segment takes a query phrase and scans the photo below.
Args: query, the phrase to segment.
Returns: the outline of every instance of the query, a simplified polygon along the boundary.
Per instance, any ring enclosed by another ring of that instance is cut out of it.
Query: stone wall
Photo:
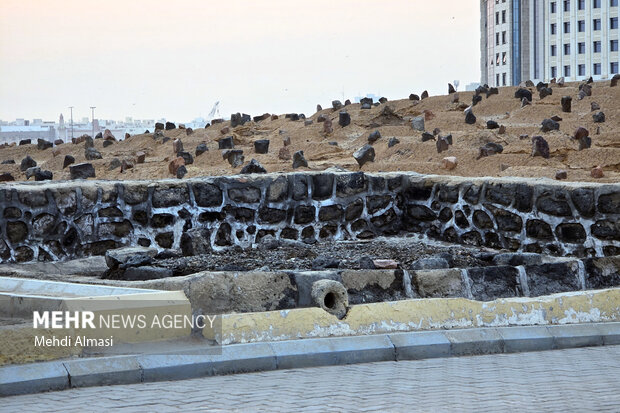
[[[42,183],[9,183],[0,186],[1,233],[0,261],[54,260],[102,254],[108,249],[129,245],[155,246],[159,248],[182,248],[187,253],[204,252],[205,248],[251,247],[267,236],[311,243],[331,239],[367,239],[375,237],[413,234],[446,241],[519,251],[541,252],[552,255],[607,256],[620,254],[620,184],[564,183],[541,179],[504,179],[427,176],[411,173],[341,173],[321,172],[202,178],[182,180],[140,181],[81,181]]]

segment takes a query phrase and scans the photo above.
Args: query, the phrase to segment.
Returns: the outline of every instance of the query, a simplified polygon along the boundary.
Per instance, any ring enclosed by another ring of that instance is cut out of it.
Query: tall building
[[[596,80],[606,79],[619,72],[619,56],[618,52],[619,34],[619,13],[618,0],[481,0],[481,83],[493,86],[517,85],[523,80],[547,81],[555,77],[564,77],[566,81],[582,80],[591,76]]]

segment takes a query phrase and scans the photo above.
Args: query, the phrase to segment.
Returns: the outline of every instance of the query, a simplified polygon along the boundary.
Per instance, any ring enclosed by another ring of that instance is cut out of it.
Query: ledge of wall
[[[426,237],[452,242],[561,256],[608,256],[620,254],[620,184],[607,184],[558,182],[546,179],[449,177],[406,173],[320,172],[195,178],[187,180],[133,181],[82,181],[2,184],[0,188],[0,262],[42,260],[58,260],[105,253],[107,249],[128,245],[155,246],[159,248],[195,248],[196,239],[215,249],[234,246],[251,247],[267,235],[280,239],[289,239],[312,243],[330,239],[360,239],[416,233]]]

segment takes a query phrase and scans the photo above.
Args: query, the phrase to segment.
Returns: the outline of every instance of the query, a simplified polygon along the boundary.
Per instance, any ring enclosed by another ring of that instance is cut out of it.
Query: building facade
[[[517,85],[524,80],[547,81],[555,77],[564,77],[566,81],[582,80],[591,76],[596,80],[606,79],[619,72],[619,56],[618,52],[619,34],[618,24],[619,14],[618,0],[481,0],[481,83],[496,86]]]

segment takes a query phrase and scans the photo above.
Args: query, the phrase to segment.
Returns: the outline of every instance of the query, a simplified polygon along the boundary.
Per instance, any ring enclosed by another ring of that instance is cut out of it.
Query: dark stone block
[[[598,208],[599,212],[604,213],[618,214],[620,210],[620,192],[615,192],[607,194],[600,195],[598,201]]]
[[[256,203],[260,201],[261,192],[259,188],[248,186],[244,187],[236,188],[229,188],[228,193],[230,199],[236,202],[245,203]]]
[[[174,215],[166,213],[162,213],[164,214],[154,214],[151,218],[151,226],[155,228],[162,228],[173,224],[175,219]]]
[[[368,196],[366,199],[367,210],[369,214],[373,214],[378,211],[387,207],[392,200],[391,196],[387,195],[375,195],[373,196]]]
[[[293,200],[297,201],[306,200],[308,197],[308,177],[304,175],[300,174],[296,174],[289,177],[291,183],[290,183],[292,191],[292,196]]]
[[[493,222],[492,220],[487,213],[481,210],[476,210],[473,214],[473,221],[475,226],[482,229],[490,229],[494,227]]]
[[[323,200],[331,198],[333,193],[334,181],[334,174],[317,174],[312,176],[312,198],[316,200]]]
[[[264,154],[268,153],[270,140],[265,139],[261,139],[263,140],[258,140],[254,142],[255,152],[259,154]]]
[[[591,189],[579,188],[571,191],[571,199],[576,208],[581,215],[585,217],[590,217],[594,215],[595,204],[594,203],[594,191]]]
[[[557,193],[553,194],[545,193],[538,198],[536,205],[539,211],[546,213],[550,215],[559,216],[569,216],[573,214],[568,203],[565,199],[564,195]]]
[[[70,173],[71,179],[85,179],[95,177],[95,170],[92,164],[88,163],[83,163],[79,164],[70,166]]]
[[[362,214],[364,208],[364,204],[362,200],[361,199],[357,199],[346,207],[345,214],[345,219],[348,221],[352,221],[360,217]]]
[[[270,208],[264,207],[259,210],[259,217],[262,222],[269,223],[273,224],[281,222],[285,220],[287,215],[287,211],[285,210]]]
[[[583,260],[586,274],[585,278],[586,284],[586,289],[598,289],[618,287],[620,286],[620,257],[603,257],[601,258],[588,258]]]
[[[464,191],[463,199],[469,203],[472,204],[478,204],[480,196],[481,191],[481,187],[476,185],[472,185]]]
[[[553,234],[550,225],[546,222],[541,220],[533,219],[529,219],[526,224],[526,232],[527,236],[533,238],[541,240],[553,240]]]
[[[217,231],[215,240],[215,244],[219,246],[228,246],[232,245],[231,228],[230,224],[226,223],[222,223]]]
[[[28,226],[24,222],[20,221],[11,221],[6,223],[6,236],[8,240],[12,244],[17,244],[27,239],[28,235]]]
[[[329,206],[322,207],[319,211],[319,221],[338,221],[342,219],[343,215],[343,208],[339,205],[333,205]]]
[[[295,209],[294,218],[294,222],[297,224],[306,224],[315,221],[315,206],[301,205]]]
[[[455,222],[460,229],[465,229],[469,227],[469,222],[466,217],[464,213],[460,210],[455,211]]]
[[[471,289],[474,299],[481,301],[490,301],[498,298],[502,298],[523,296],[522,288],[519,282],[519,274],[516,268],[509,266],[492,266],[490,267],[483,267],[471,268],[467,270],[471,283]]]
[[[620,221],[616,220],[613,221],[609,220],[600,220],[591,226],[591,231],[592,235],[599,239],[606,240],[613,240],[620,241]]]
[[[393,209],[389,209],[383,214],[379,216],[370,219],[371,224],[381,231],[384,234],[389,235],[393,235],[397,234],[401,230],[401,226],[399,222],[398,217]]]
[[[433,188],[432,183],[428,183],[424,182],[409,182],[403,192],[406,201],[419,201],[428,200],[432,193]]]
[[[366,191],[368,186],[368,180],[366,176],[363,172],[354,172],[356,173],[344,174],[340,174],[336,175],[336,193],[338,197],[348,196],[360,193]]]
[[[175,206],[187,203],[189,200],[189,195],[188,191],[187,186],[183,185],[184,186],[156,187],[153,193],[152,199],[152,203],[153,207],[158,208]]]
[[[517,184],[514,189],[515,193],[515,199],[514,206],[518,211],[523,212],[531,212],[533,205],[533,189],[530,185],[524,184]]]
[[[498,249],[502,248],[502,244],[498,234],[494,232],[487,231],[484,235],[485,239],[485,246],[489,247],[490,248]]]
[[[534,297],[539,296],[563,292],[576,291],[581,289],[578,274],[578,267],[576,262],[565,262],[561,263],[552,263],[529,266],[525,267],[528,279],[528,284],[530,291],[530,296]]]
[[[483,240],[481,234],[477,231],[471,231],[464,233],[461,237],[461,241],[463,244],[477,246],[482,246],[483,244]]]
[[[487,204],[486,208],[490,210],[494,216],[499,230],[513,232],[520,232],[522,228],[523,223],[521,217],[506,210],[500,208],[496,208],[491,205]]]
[[[316,242],[315,235],[315,231],[313,227],[312,226],[308,226],[303,229],[301,234],[301,238],[304,243],[306,243],[311,244]]]
[[[282,230],[280,236],[281,238],[295,240],[298,238],[298,230],[288,227]]]
[[[427,207],[422,205],[418,205],[414,204],[415,205],[408,205],[406,209],[406,216],[414,220],[421,221],[432,221],[437,219],[437,215],[432,210]]]
[[[446,207],[441,210],[439,214],[439,220],[444,223],[450,221],[448,220],[452,219],[453,214],[451,209]]]
[[[222,150],[225,149],[233,149],[234,147],[233,138],[232,136],[228,136],[223,138],[218,141],[218,149]]]
[[[193,183],[192,188],[194,195],[195,200],[197,205],[201,207],[213,207],[221,205],[223,199],[221,190],[216,186],[212,184],[206,183]]]
[[[16,248],[15,249],[15,261],[18,262],[25,262],[32,261],[34,258],[34,254],[33,250],[29,247],[25,246],[21,246]]]
[[[280,176],[272,181],[268,187],[266,196],[269,202],[281,202],[287,199],[288,195],[288,181],[286,176]]]
[[[236,207],[229,205],[222,210],[227,214],[231,215],[236,221],[247,222],[253,222],[255,214],[255,209],[240,207]]]
[[[338,228],[336,225],[326,225],[321,228],[319,233],[319,237],[323,239],[327,238],[331,238],[336,235]]]
[[[486,188],[485,195],[486,200],[496,204],[500,204],[505,206],[509,206],[513,202],[515,194],[515,190],[514,185],[510,184],[491,184]]]
[[[566,243],[583,243],[586,239],[586,233],[582,225],[577,223],[564,223],[557,226],[555,231],[558,239],[559,240]]]
[[[438,189],[439,189],[438,193],[439,199],[442,202],[457,203],[459,196],[459,187],[452,185],[441,184]]]

